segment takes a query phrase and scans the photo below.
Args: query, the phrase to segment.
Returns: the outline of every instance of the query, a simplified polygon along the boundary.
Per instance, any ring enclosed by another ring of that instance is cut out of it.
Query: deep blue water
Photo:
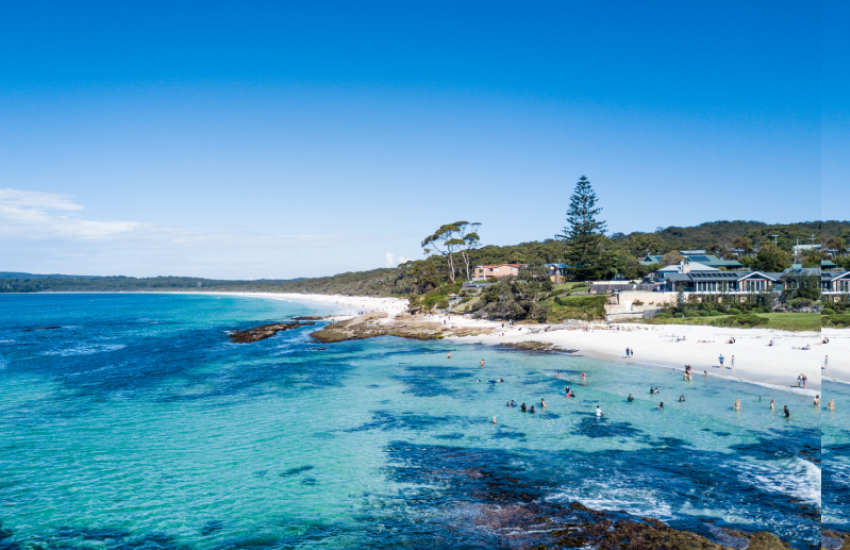
[[[656,517],[673,526],[713,536],[718,526],[754,531],[767,529],[802,549],[819,540],[821,513],[821,416],[808,397],[737,382],[698,378],[687,384],[666,370],[609,363],[578,356],[524,353],[481,346],[384,338],[320,346],[309,338],[310,327],[248,345],[230,344],[226,332],[314,312],[315,307],[270,300],[192,295],[67,295],[0,295],[0,548],[16,550],[35,544],[67,549],[370,548],[513,548],[533,543],[536,535],[528,533],[536,515],[558,516],[572,500],[596,509]],[[543,397],[550,407],[532,416],[504,406],[509,399],[538,405]],[[768,411],[769,398],[792,409],[790,421]],[[569,382],[578,398],[568,400],[559,393]],[[742,399],[743,413],[730,410],[735,399]],[[598,403],[607,416],[599,421],[593,412]],[[661,387],[661,396],[649,396],[649,385]],[[587,386],[580,385],[579,372],[587,371]],[[487,384],[488,379],[501,377],[505,384]],[[663,399],[666,411],[653,408]]]

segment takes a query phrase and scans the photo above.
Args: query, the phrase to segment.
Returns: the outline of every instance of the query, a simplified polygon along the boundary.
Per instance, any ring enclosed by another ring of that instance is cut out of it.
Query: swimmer
[[[708,374],[707,370],[704,370],[704,374],[706,378],[708,378]]]
[[[776,400],[772,399],[770,401],[770,409],[772,413],[774,410],[775,405],[775,401]]]
[[[650,387],[649,393],[652,394],[656,393],[655,392],[655,388],[654,387]]]
[[[733,406],[733,410],[740,412],[741,410],[741,403],[739,398],[738,400],[736,400]]]
[[[498,381],[499,383],[503,383],[504,381],[501,377]]]
[[[586,379],[586,373],[584,372],[583,371],[581,375],[582,379],[583,384],[584,383]]]
[[[597,418],[600,418],[605,416],[602,411],[599,405],[597,405],[596,408],[596,414]]]
[[[570,391],[566,396],[566,397],[573,398],[575,397],[575,395],[573,391]]]
[[[681,395],[679,399],[679,402],[685,402],[685,400],[684,395]]]
[[[520,408],[522,412],[527,412],[527,408],[525,403],[522,403]]]
[[[535,413],[535,409],[534,405],[532,405],[529,410],[529,413],[533,414]]]
[[[516,400],[511,400],[511,406],[513,407],[517,407],[517,405],[515,401]]]
[[[821,400],[819,395],[816,395],[816,396],[813,401],[813,403],[815,407],[819,407],[821,404]]]
[[[451,352],[448,352],[448,354],[447,358],[450,359],[451,359]]]
[[[482,368],[484,368],[484,362],[483,358],[480,362],[481,369]]]
[[[664,406],[663,402],[660,402],[659,406],[655,408],[658,410],[664,410]]]
[[[492,419],[492,423],[495,424],[497,424],[497,420],[495,416]]]
[[[833,412],[835,411],[835,408],[834,399],[832,399],[828,402],[827,409],[828,411]]]
[[[547,406],[547,405],[544,398],[541,398],[541,408],[546,408]]]
[[[632,394],[629,394],[627,400],[629,402],[635,401],[634,400],[634,396],[633,398]]]
[[[786,418],[790,418],[791,415],[789,410],[787,406],[784,406],[783,415]]]

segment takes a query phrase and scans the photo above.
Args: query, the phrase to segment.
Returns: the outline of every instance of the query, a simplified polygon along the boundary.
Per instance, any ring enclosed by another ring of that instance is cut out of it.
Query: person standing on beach
[[[629,358],[630,356],[630,350],[627,346],[626,351],[626,357]]]
[[[730,365],[733,370],[735,369],[735,358],[733,354],[731,357]]]
[[[802,381],[802,374],[799,374],[797,380],[797,386],[798,388],[801,387]]]
[[[828,371],[829,369],[829,362],[828,355],[826,355],[824,361],[824,369]]]
[[[724,363],[724,358],[722,354],[722,352],[719,356],[719,362],[721,367],[723,367]]]
[[[804,374],[802,374],[802,380],[803,388],[805,389],[807,386],[807,376]]]

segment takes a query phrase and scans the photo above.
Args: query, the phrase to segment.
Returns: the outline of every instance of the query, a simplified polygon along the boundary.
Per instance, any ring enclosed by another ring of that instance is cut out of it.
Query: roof
[[[704,251],[683,251],[679,253],[691,264],[695,262],[710,267],[717,268],[721,267],[732,268],[739,268],[744,266],[738,260],[723,260],[712,254],[705,254]],[[664,255],[648,255],[640,263],[644,265],[660,264]],[[702,252],[702,254],[695,254],[698,252]]]
[[[703,264],[695,262],[686,262],[691,271],[720,271],[716,268],[707,266]],[[679,264],[675,264],[660,269],[657,271],[662,272],[678,272],[680,268]]]
[[[832,281],[840,279],[850,278],[850,270],[839,270],[841,271],[825,272],[821,272],[821,281]]]
[[[503,263],[499,264],[485,264],[476,266],[476,268],[489,268],[507,266],[520,268],[518,267],[524,267],[528,264],[516,264]]]
[[[806,268],[798,267],[800,264],[796,264],[791,267],[784,270],[783,275],[815,276],[821,275],[821,270],[819,267],[815,268]]]
[[[667,281],[674,282],[737,282],[755,276],[761,276],[775,282],[778,282],[782,274],[756,271],[740,272],[732,272],[715,270],[713,271],[694,271],[687,273],[664,273],[664,277]]]

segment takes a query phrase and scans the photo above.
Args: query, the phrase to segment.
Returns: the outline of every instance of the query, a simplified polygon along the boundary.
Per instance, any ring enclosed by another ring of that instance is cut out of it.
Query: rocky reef
[[[412,316],[400,316],[388,319],[386,313],[381,312],[359,316],[352,319],[327,325],[321,330],[311,334],[313,338],[323,343],[329,343],[370,338],[382,336],[393,336],[423,340],[437,339],[450,335],[463,336],[490,332],[486,329],[460,329],[444,325],[437,322],[419,320]]]
[[[302,322],[297,321],[289,323],[277,323],[269,324],[241,331],[237,331],[228,335],[233,343],[244,344],[258,341],[269,338],[280,332],[299,328],[305,326],[315,325],[315,322]]]

